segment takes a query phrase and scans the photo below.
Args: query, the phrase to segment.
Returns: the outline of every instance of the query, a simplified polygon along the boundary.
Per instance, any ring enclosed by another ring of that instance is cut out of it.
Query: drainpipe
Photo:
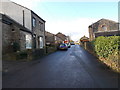
[[[25,20],[24,13],[24,9],[23,12],[23,28],[25,25],[24,18]]]

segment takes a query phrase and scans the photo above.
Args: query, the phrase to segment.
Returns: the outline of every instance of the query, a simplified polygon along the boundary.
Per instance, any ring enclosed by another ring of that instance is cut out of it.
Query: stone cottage
[[[89,38],[84,35],[84,36],[80,38],[80,42],[79,40],[81,46],[85,46],[84,47],[86,50],[86,46],[89,42]]]
[[[66,41],[68,42],[66,43],[70,42],[70,37],[65,35],[65,34],[60,33],[62,32],[58,32],[56,35],[57,37],[61,39],[63,43]]]
[[[55,36],[55,44],[59,44],[63,42],[63,40],[59,37],[56,35]]]
[[[59,32],[55,35],[60,38],[64,41],[66,40],[66,35],[65,35],[60,32]]]
[[[111,20],[105,19],[100,19],[100,20],[94,23],[88,27],[89,31],[89,40],[91,41],[95,39],[96,37],[101,36],[109,36],[120,35],[119,26],[117,22]]]
[[[47,31],[45,31],[45,37],[47,46],[48,45],[55,45],[55,35]]]
[[[45,50],[45,20],[44,20],[31,10],[25,7],[8,0],[5,1],[7,2],[1,1],[0,0],[0,4],[2,8],[0,8],[0,13],[2,16],[0,22],[2,25],[2,34],[3,42],[2,40],[3,53],[9,53],[14,52],[21,51],[29,49],[33,51],[32,53],[35,55],[38,54],[40,57],[40,55],[46,53],[44,52]]]

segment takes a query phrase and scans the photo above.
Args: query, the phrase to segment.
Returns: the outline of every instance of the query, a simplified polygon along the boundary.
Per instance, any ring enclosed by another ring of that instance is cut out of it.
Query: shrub
[[[114,53],[118,54],[118,48],[120,44],[120,37],[119,36],[115,36],[105,37],[101,36],[101,37],[96,38],[94,43],[95,47],[95,51],[100,57],[104,57],[105,58]]]
[[[96,38],[94,44],[94,48],[97,55],[99,56],[100,60],[101,60],[110,67],[114,70],[120,72],[120,66],[119,61],[120,63],[119,59],[120,61],[120,36],[115,36],[105,37],[101,36],[101,37]]]

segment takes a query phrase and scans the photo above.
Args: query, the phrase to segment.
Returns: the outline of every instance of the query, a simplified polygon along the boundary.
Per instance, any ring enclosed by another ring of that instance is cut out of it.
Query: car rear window
[[[62,44],[59,46],[66,46],[66,44]]]

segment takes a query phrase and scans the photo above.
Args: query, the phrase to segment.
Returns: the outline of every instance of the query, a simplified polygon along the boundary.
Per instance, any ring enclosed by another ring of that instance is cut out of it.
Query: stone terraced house
[[[3,54],[5,54],[19,51],[28,50],[28,49],[34,51],[32,52],[33,54],[35,53],[39,55],[45,53],[45,20],[44,20],[31,10],[25,7],[8,0],[3,0],[1,1],[0,2],[0,6],[3,8],[0,8],[0,15],[3,17],[0,19],[0,23],[2,26],[2,49]]]
[[[100,19],[100,20],[94,23],[88,27],[89,31],[89,37],[90,41],[94,40],[96,37],[103,36],[111,36],[118,35],[116,36],[120,35],[120,32],[118,22],[112,21],[113,20],[104,19]]]
[[[66,41],[68,42],[66,43],[70,42],[70,36],[66,36],[66,35],[60,32],[59,31],[56,35],[57,37],[61,39],[63,43]]]
[[[54,34],[47,31],[45,31],[45,37],[47,46],[48,45],[55,45],[55,35]]]

